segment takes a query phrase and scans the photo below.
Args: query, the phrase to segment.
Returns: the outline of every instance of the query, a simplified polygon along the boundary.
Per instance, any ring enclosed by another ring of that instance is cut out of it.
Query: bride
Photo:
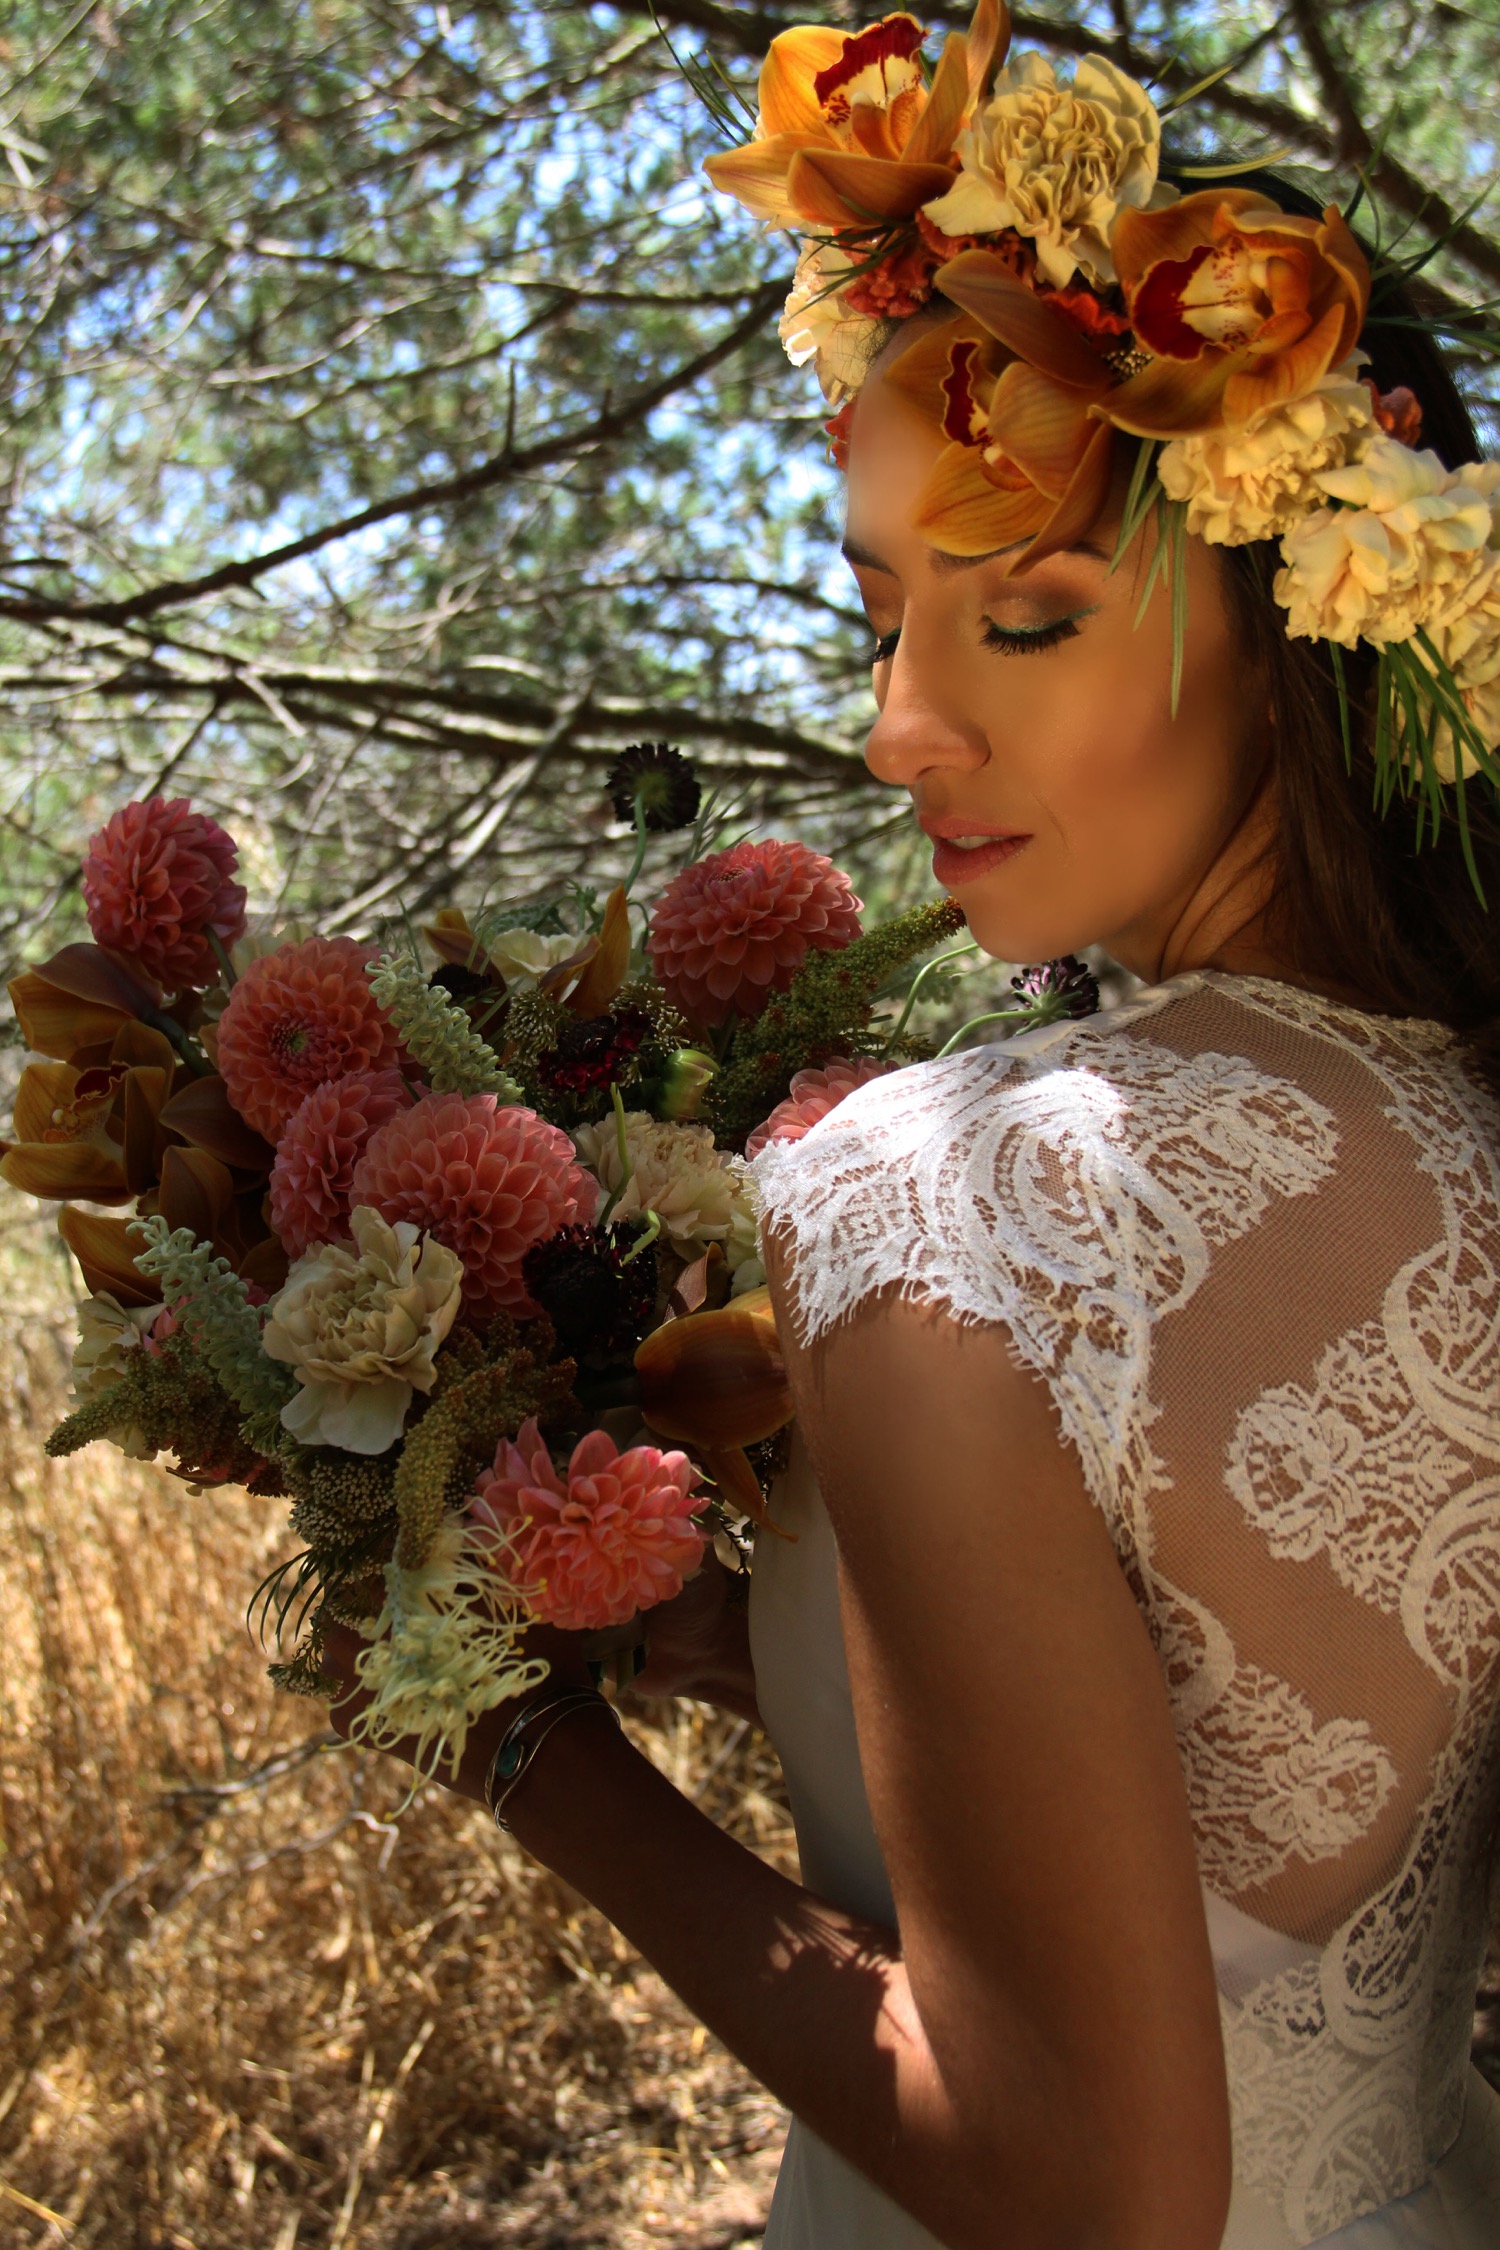
[[[1492,507],[1492,472],[1448,479],[1415,426],[1454,463],[1475,450],[1438,355],[1408,328],[1363,326],[1370,274],[1346,230],[1266,188],[1162,194],[1143,92],[1095,57],[1067,116],[1115,165],[1069,235],[1066,170],[1029,203],[997,156],[1012,101],[1064,101],[1041,65],[996,73],[999,27],[985,8],[925,85],[902,16],[860,35],[787,33],[762,76],[762,132],[711,169],[762,217],[823,214],[787,331],[847,398],[848,553],[876,636],[871,771],[906,796],[976,940],[1006,961],[1103,946],[1146,987],[1125,1007],[881,1077],[757,1166],[800,1437],[772,1511],[798,1538],[759,1542],[747,1618],[717,1564],[652,1620],[645,1691],[698,1695],[762,1718],[783,1761],[801,1846],[801,1885],[772,1871],[684,1799],[592,1706],[580,1652],[561,1639],[504,1819],[524,1845],[594,1902],[794,2114],[767,2250],[1296,2250],[1479,2250],[1500,2240],[1500,2103],[1466,2059],[1500,1808],[1500,1113],[1494,1079],[1500,972],[1500,836],[1475,768],[1500,663],[1500,531],[1465,548],[1457,525]],[[1453,633],[1398,570],[1413,552],[1473,590],[1489,637]],[[848,255],[854,191],[892,218],[881,260]],[[477,1797],[508,1723],[514,1707],[476,1729],[459,1785]],[[1431,703],[1397,656],[1424,613]]]

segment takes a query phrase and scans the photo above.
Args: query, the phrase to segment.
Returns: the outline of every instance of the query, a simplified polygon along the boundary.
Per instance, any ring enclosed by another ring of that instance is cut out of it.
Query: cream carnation
[[[883,325],[878,320],[849,310],[840,291],[856,273],[855,262],[831,243],[803,242],[792,284],[779,323],[779,336],[790,363],[799,367],[811,361],[825,396],[834,402],[859,390]]]
[[[1439,611],[1426,628],[1433,647],[1449,667],[1461,699],[1486,748],[1500,751],[1500,553],[1488,549],[1449,590]],[[1458,764],[1467,778],[1479,770],[1479,762],[1470,743],[1461,745],[1461,760],[1455,756],[1456,746],[1452,728],[1443,722],[1434,742],[1434,760],[1441,779],[1453,781]],[[1412,653],[1431,670],[1430,658],[1419,642]]]
[[[611,1212],[611,1220],[627,1220],[651,1209],[660,1217],[664,1236],[678,1255],[691,1261],[717,1242],[732,1273],[757,1249],[757,1213],[750,1173],[742,1160],[717,1149],[708,1127],[658,1122],[646,1112],[626,1112],[625,1133],[631,1169],[629,1181]],[[616,1121],[613,1117],[579,1129],[574,1137],[582,1160],[612,1194],[622,1178]]]
[[[382,1453],[399,1439],[415,1391],[432,1389],[435,1353],[452,1326],[459,1309],[463,1268],[456,1254],[425,1236],[410,1222],[391,1226],[369,1207],[357,1207],[350,1215],[355,1244],[322,1244],[294,1263],[287,1282],[272,1303],[262,1339],[267,1356],[292,1365],[300,1388],[280,1413],[283,1426],[303,1443],[335,1445],[364,1456]]]
[[[1354,462],[1377,430],[1371,393],[1350,359],[1324,377],[1311,391],[1255,414],[1243,428],[1178,438],[1163,447],[1156,470],[1169,499],[1187,503],[1187,531],[1212,544],[1236,545],[1284,533],[1323,501],[1320,476]]]
[[[1448,472],[1435,453],[1414,451],[1385,436],[1372,437],[1359,459],[1314,481],[1338,506],[1324,507],[1294,526],[1282,541],[1284,564],[1275,581],[1275,597],[1288,611],[1288,632],[1296,637],[1325,638],[1351,648],[1362,638],[1373,643],[1403,641],[1440,615],[1455,589],[1468,580],[1477,556],[1495,541],[1494,469],[1472,466]]]
[[[160,1303],[141,1308],[124,1308],[109,1292],[100,1292],[83,1301],[78,1308],[79,1333],[72,1360],[73,1402],[76,1407],[105,1394],[126,1374],[133,1355],[142,1348],[153,1325],[165,1310]],[[154,1460],[157,1450],[135,1424],[124,1422],[104,1435],[130,1458]]]
[[[1059,85],[1050,60],[1028,52],[997,75],[993,97],[958,139],[961,172],[952,189],[924,207],[925,216],[947,236],[984,235],[1010,228],[1034,243],[1041,276],[1055,287],[1065,287],[1079,267],[1097,285],[1116,279],[1109,239],[1118,208],[1154,209],[1174,200],[1177,192],[1158,182],[1161,125],[1147,91],[1103,57],[1089,54],[1078,62],[1072,85]]]

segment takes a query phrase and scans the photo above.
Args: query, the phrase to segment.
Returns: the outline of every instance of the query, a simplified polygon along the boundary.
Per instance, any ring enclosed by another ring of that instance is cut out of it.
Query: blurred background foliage
[[[598,796],[603,765],[624,742],[665,735],[699,754],[751,823],[789,827],[838,851],[881,900],[931,887],[908,825],[861,773],[868,637],[835,554],[839,499],[812,377],[787,370],[774,333],[794,250],[706,192],[699,166],[717,131],[679,73],[672,48],[752,90],[757,57],[791,15],[706,0],[583,6],[534,0],[10,0],[0,23],[0,958],[76,934],[78,846],[116,803],[156,787],[193,795],[238,835],[256,903],[358,935],[393,908],[613,871],[619,837]],[[1428,272],[1436,291],[1470,303],[1500,293],[1500,222],[1481,198],[1494,173],[1497,6],[1314,0],[1104,0],[1074,8],[1050,3],[1017,15],[1016,41],[1066,55],[1101,45],[1130,71],[1176,93],[1232,65],[1175,123],[1178,149],[1277,158],[1343,196],[1367,170],[1388,230],[1442,245]],[[844,0],[805,11],[859,23]]]

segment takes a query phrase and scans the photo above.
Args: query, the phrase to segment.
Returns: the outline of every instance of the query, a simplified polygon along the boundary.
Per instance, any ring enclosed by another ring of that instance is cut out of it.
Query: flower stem
[[[931,961],[919,970],[910,987],[900,1015],[881,1052],[887,1056],[904,1033],[923,985],[927,978],[953,960],[979,951],[978,941],[970,941]]]
[[[996,1023],[1009,1023],[1024,1027],[1035,1021],[1035,1012],[1029,1008],[987,1012],[969,1020],[957,1030],[938,1052],[935,1060],[945,1059],[968,1034],[987,1024]]]
[[[627,1266],[655,1243],[662,1231],[662,1222],[659,1214],[654,1208],[647,1208],[643,1214],[646,1225],[637,1241],[621,1260],[621,1267]]]
[[[636,842],[636,848],[630,868],[623,881],[623,890],[628,896],[641,872],[646,854],[648,836],[641,793],[638,789],[633,801],[633,814]]]
[[[608,1224],[611,1216],[628,1186],[633,1173],[633,1162],[629,1149],[626,1126],[626,1114],[620,1085],[616,1082],[611,1085],[610,1094],[616,1122],[616,1141],[621,1170],[621,1177],[618,1185],[610,1194],[596,1223],[601,1227]]]

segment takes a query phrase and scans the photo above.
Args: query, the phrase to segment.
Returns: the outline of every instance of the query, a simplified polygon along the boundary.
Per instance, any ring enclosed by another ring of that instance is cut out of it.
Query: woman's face
[[[1178,711],[1171,712],[1172,603],[1159,578],[1140,624],[1136,623],[1152,534],[1148,530],[1111,573],[1116,522],[1102,521],[1086,545],[1008,577],[1005,554],[968,562],[939,554],[911,527],[917,499],[942,442],[881,380],[889,352],[863,387],[851,435],[847,550],[877,642],[873,679],[879,712],[865,755],[876,778],[909,790],[918,822],[934,840],[934,876],[964,910],[972,934],[986,951],[1006,960],[1041,961],[1097,942],[1147,980],[1199,963],[1207,930],[1222,927],[1225,886],[1243,901],[1247,838],[1265,833],[1267,699],[1238,650],[1215,561],[1199,540],[1187,540],[1187,630]]]

